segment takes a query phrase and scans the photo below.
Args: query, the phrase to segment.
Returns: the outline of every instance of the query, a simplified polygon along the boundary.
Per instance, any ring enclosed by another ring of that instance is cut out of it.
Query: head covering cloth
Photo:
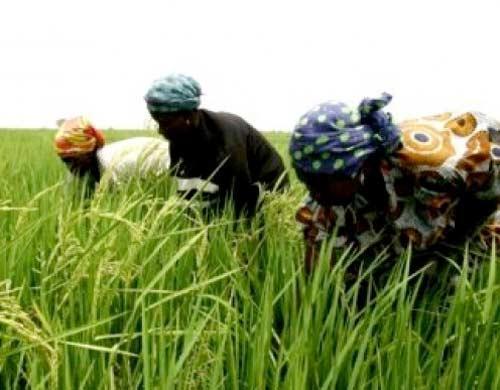
[[[75,157],[89,153],[90,153],[105,145],[105,139],[104,134],[93,126],[89,120],[84,117],[80,116],[78,117],[62,121],[56,134],[54,140],[54,147],[57,154],[61,157]]]
[[[201,88],[198,82],[191,77],[181,74],[172,74],[163,78],[154,81],[144,97],[149,111],[152,115],[160,113],[169,113],[181,111],[190,111],[198,108],[200,104]]]
[[[292,158],[292,163],[295,169],[302,174],[312,174],[316,173],[331,174],[337,174],[347,177],[353,177],[357,175],[366,160],[375,153],[389,154],[396,150],[400,147],[401,137],[399,128],[393,124],[391,114],[381,111],[392,99],[391,95],[384,93],[381,97],[374,99],[367,98],[362,100],[357,108],[351,108],[346,103],[332,101],[321,104],[303,115],[294,130],[289,150]]]

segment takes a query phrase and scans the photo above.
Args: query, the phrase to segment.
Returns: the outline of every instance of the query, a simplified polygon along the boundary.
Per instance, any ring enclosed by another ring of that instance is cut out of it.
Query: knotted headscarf
[[[200,103],[201,88],[198,82],[191,77],[181,74],[173,74],[166,77],[154,81],[144,97],[147,104],[148,109],[151,114],[193,110],[199,107]]]
[[[95,128],[93,126],[86,118],[80,116],[72,119],[62,121],[54,139],[54,146],[57,153],[60,157],[74,157],[92,152],[97,149],[102,147],[105,143],[105,139],[103,133]]]
[[[374,99],[366,98],[354,109],[341,102],[328,102],[321,104],[302,116],[294,131],[289,150],[291,155],[294,168],[302,173],[312,173],[339,174],[343,176],[352,177],[356,176],[368,157],[375,153],[389,154],[398,149],[401,142],[401,134],[399,128],[393,124],[391,114],[381,111],[392,99],[391,95],[384,93],[380,98]]]

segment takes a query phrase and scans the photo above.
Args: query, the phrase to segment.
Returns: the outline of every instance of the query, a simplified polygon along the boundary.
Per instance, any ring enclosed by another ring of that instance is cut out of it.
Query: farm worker
[[[391,100],[391,95],[383,94],[380,98],[363,100],[356,108],[343,103],[327,102],[319,105],[302,116],[293,133],[289,150],[294,168],[310,194],[296,216],[303,229],[306,246],[305,266],[308,271],[313,268],[321,241],[334,236],[332,245],[337,248],[351,244],[360,249],[378,243],[391,246],[396,253],[401,252],[410,242],[414,251],[422,251],[449,240],[462,240],[480,231],[489,242],[500,234],[500,214],[499,210],[500,188],[499,176],[500,162],[500,123],[485,115],[476,112],[448,113],[405,121],[398,125],[393,123],[391,115],[382,110]]]
[[[59,127],[54,139],[54,147],[56,152],[69,169],[71,173],[78,177],[87,177],[91,183],[96,184],[105,176],[109,177],[110,184],[116,185],[129,179],[133,176],[160,175],[167,173],[170,167],[170,161],[168,143],[161,139],[150,137],[135,137],[111,143],[106,145],[103,132],[95,128],[88,119],[81,117],[58,121]]]
[[[216,208],[230,198],[233,202],[238,216],[243,212],[252,216],[264,191],[284,188],[288,182],[283,162],[279,154],[263,135],[239,116],[223,112],[214,112],[199,108],[202,91],[199,83],[189,76],[178,74],[172,74],[153,82],[145,96],[148,110],[159,126],[159,132],[170,142],[170,153],[173,169],[172,173],[177,179],[179,192],[188,198],[197,193],[212,207]]]

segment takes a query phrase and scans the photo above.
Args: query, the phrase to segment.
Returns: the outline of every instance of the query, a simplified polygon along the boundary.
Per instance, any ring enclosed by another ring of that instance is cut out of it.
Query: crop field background
[[[346,249],[331,269],[326,247],[316,273],[307,277],[302,269],[303,243],[293,216],[306,190],[294,179],[288,193],[268,196],[260,213],[251,221],[235,220],[229,207],[221,216],[207,221],[194,202],[179,199],[169,178],[131,182],[118,190],[101,187],[91,199],[85,197],[81,186],[66,182],[68,172],[52,150],[53,131],[0,131],[0,389],[467,389],[499,389],[500,385],[500,280],[495,246],[489,252],[473,242],[437,259],[444,265],[431,275],[427,268],[413,271],[411,251],[398,259],[388,259],[381,253],[370,258]],[[346,283],[343,275],[348,264],[363,261],[362,278]],[[287,134],[272,134],[268,135],[287,161]],[[390,260],[394,264],[382,283],[374,282],[376,268]],[[107,132],[108,141],[146,133],[142,132]],[[470,261],[480,265],[471,269]]]

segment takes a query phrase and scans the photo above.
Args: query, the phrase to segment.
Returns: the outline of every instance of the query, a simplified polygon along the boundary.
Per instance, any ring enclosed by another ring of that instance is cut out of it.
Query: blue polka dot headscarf
[[[198,82],[191,77],[181,74],[173,74],[166,77],[154,81],[144,97],[147,104],[148,109],[151,114],[193,110],[198,108],[200,104],[201,88]]]
[[[302,173],[314,173],[337,174],[342,176],[353,177],[357,175],[367,158],[374,153],[388,154],[398,149],[401,144],[401,133],[398,127],[392,123],[391,114],[381,111],[392,99],[391,95],[384,93],[380,98],[374,99],[365,98],[357,108],[352,109],[344,103],[328,102],[321,104],[302,116],[294,131],[290,145],[290,152],[294,168]]]

